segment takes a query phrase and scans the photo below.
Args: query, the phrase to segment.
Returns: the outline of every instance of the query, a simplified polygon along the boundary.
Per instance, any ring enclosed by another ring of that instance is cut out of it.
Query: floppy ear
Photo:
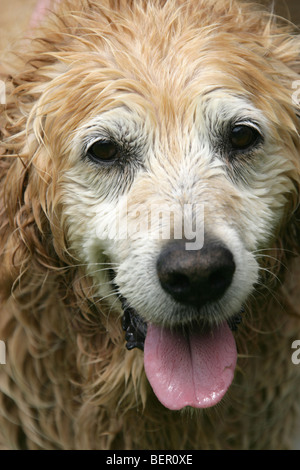
[[[16,81],[12,78],[7,80],[6,84],[7,94],[7,103],[1,118],[1,157],[0,161],[1,167],[1,194],[2,206],[1,219],[2,223],[0,235],[1,244],[15,247],[11,256],[11,266],[24,270],[28,260],[33,257],[42,259],[45,254],[43,235],[47,230],[47,219],[42,209],[42,201],[43,197],[40,193],[40,188],[36,186],[36,171],[34,163],[37,152],[41,151],[40,146],[34,137],[32,129],[28,128],[28,117],[35,99],[26,95],[27,82],[20,76]],[[22,80],[22,85],[16,82]]]
[[[275,243],[275,257],[284,265],[292,257],[300,255],[300,128],[300,35],[299,30],[288,22],[271,15],[265,24],[264,32],[258,40],[262,41],[264,57],[269,62],[269,70],[267,77],[271,87],[265,90],[266,101],[264,110],[277,133],[276,137],[282,147],[282,157],[287,160],[286,173],[292,183],[287,198],[286,210]],[[280,268],[277,262],[278,268],[272,267],[272,271]]]
[[[292,139],[293,140],[295,157],[295,176],[294,180],[295,188],[295,192],[291,208],[291,212],[288,216],[289,222],[284,237],[284,244],[287,250],[289,250],[296,255],[300,255],[300,138],[299,140],[300,132],[300,34],[298,30],[290,42],[293,46],[289,49],[288,44],[283,44],[283,48],[287,49],[282,62],[287,65],[292,72],[291,76],[287,71],[286,82],[286,87],[290,94],[291,108],[295,118],[295,132]]]
[[[0,77],[6,88],[5,104],[0,115],[0,172],[1,183],[0,194],[1,202],[0,247],[14,247],[6,251],[5,263],[0,266],[1,271],[7,266],[7,271],[2,278],[15,278],[28,270],[30,265],[42,270],[70,260],[66,252],[63,230],[57,220],[59,216],[59,207],[54,207],[57,202],[55,183],[56,175],[52,168],[51,153],[48,148],[43,129],[45,110],[40,103],[43,93],[52,80],[56,64],[59,60],[54,56],[63,42],[63,35],[54,28],[48,26],[53,35],[48,39],[47,28],[38,32],[39,36],[21,47],[22,53],[12,53],[11,64],[4,65],[10,71]]]
[[[42,206],[42,195],[39,190],[39,186],[36,186],[37,180],[33,163],[28,152],[23,150],[19,155],[11,154],[11,144],[4,144],[5,156],[0,158],[1,186],[1,204],[0,251],[4,253],[0,268],[0,275],[3,284],[6,283],[5,289],[8,295],[10,294],[16,279],[25,278],[29,272],[35,270],[41,275],[51,266],[56,264],[53,253],[49,245],[49,222]]]

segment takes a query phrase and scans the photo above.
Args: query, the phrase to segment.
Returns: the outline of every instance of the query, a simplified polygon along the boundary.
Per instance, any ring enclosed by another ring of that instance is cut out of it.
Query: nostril
[[[221,290],[225,289],[230,285],[234,271],[234,265],[232,265],[232,266],[224,268],[219,269],[214,272],[210,274],[208,281],[208,285],[217,290]]]
[[[173,295],[174,294],[180,294],[190,288],[190,282],[189,277],[182,273],[178,272],[173,272],[168,275],[167,279],[164,283],[164,287],[167,291]]]

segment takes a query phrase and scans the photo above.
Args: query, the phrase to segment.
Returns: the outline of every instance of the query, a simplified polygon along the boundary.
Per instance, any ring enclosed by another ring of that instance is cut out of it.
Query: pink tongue
[[[226,392],[233,379],[237,358],[236,344],[228,325],[225,323],[211,332],[205,333],[195,330],[191,331],[188,336],[153,325],[149,324],[144,349],[144,364],[146,374],[156,396],[164,406],[172,410],[177,410],[187,406],[198,408],[211,407],[220,401]]]

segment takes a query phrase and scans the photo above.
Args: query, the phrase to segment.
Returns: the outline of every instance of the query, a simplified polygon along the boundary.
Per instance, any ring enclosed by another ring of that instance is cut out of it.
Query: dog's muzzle
[[[221,242],[207,242],[201,250],[189,252],[185,250],[185,240],[169,242],[162,250],[157,260],[156,269],[161,288],[183,309],[193,309],[194,317],[188,325],[180,325],[178,319],[174,321],[174,326],[170,328],[160,325],[144,321],[138,313],[121,293],[115,282],[115,272],[112,276],[112,282],[121,302],[123,311],[122,326],[125,333],[126,346],[128,350],[136,348],[143,350],[145,372],[154,392],[161,403],[167,408],[176,410],[189,406],[197,408],[205,408],[213,406],[221,400],[233,380],[237,357],[235,340],[231,331],[236,330],[242,319],[243,308],[226,321],[221,319],[216,325],[203,316],[202,309],[206,305],[217,301],[222,303],[222,298],[232,282],[235,270],[235,262],[232,254]]]
[[[174,240],[166,244],[158,257],[156,267],[159,281],[163,290],[177,302],[186,307],[192,307],[200,311],[204,305],[221,299],[231,283],[235,270],[235,265],[232,253],[220,242],[208,239],[201,250],[186,250],[186,240]],[[143,350],[147,331],[147,324],[129,304],[126,298],[119,294],[124,314],[122,321],[122,327],[125,332],[126,346],[129,350],[136,348]],[[231,330],[235,331],[242,319],[243,307],[240,312],[234,315],[227,321]]]

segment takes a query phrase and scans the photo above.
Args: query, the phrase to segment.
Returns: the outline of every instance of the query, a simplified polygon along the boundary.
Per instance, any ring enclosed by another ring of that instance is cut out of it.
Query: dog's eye
[[[233,150],[240,151],[249,149],[259,142],[260,134],[255,128],[245,125],[236,125],[231,129],[230,136],[230,143]]]
[[[95,141],[88,150],[87,154],[90,159],[98,163],[104,162],[114,162],[118,158],[119,154],[119,150],[117,146],[113,142],[109,141]]]

